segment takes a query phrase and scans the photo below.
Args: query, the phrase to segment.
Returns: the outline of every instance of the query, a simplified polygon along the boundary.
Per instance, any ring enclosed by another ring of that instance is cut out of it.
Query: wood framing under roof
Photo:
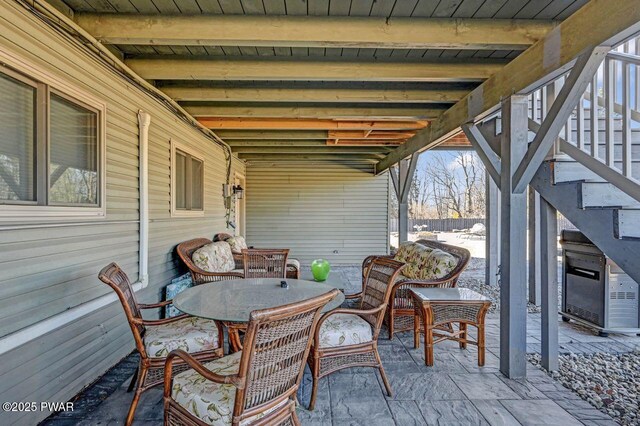
[[[495,19],[497,20],[406,18],[379,18],[315,16],[240,16],[236,15],[198,16],[154,16],[99,14],[81,14],[76,17],[78,23],[94,35],[97,39],[106,44],[161,45],[191,46],[196,45],[225,46],[315,47],[410,49],[473,49],[496,50],[524,49],[542,37],[555,25],[554,21]]]
[[[431,120],[440,123],[442,114],[540,39],[589,0],[401,0],[257,0],[210,1],[134,0],[119,1],[85,0],[61,0],[73,10],[74,19],[86,30],[121,55],[127,65],[162,90],[239,151],[240,156],[247,159],[264,158],[254,150],[267,147],[265,155],[275,159],[280,152],[283,159],[333,159],[377,161],[393,146],[398,148],[389,160],[402,153],[407,139],[414,148],[417,134],[424,135]],[[445,145],[468,147],[468,141],[462,136]]]

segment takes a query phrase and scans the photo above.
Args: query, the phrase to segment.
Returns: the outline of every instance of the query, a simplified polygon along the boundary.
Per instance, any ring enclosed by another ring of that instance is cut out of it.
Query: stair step
[[[573,161],[552,161],[553,179],[553,183],[556,184],[562,183],[583,181],[598,182],[606,182],[601,177],[580,163]]]
[[[583,182],[581,185],[581,197],[579,197],[579,207],[584,209],[591,208],[620,208],[625,207],[635,209],[640,209],[640,202],[631,197],[610,183],[604,182]]]
[[[640,239],[640,210],[636,209],[620,209],[615,211],[614,219],[615,219],[614,233],[616,237],[620,239],[627,238],[631,238]]]

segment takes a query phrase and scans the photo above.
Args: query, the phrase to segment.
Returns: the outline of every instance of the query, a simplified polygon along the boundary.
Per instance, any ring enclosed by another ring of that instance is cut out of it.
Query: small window
[[[190,152],[184,147],[172,142],[172,216],[185,216],[202,215],[204,212],[204,161]]]
[[[0,157],[0,216],[21,219],[88,215],[95,216],[104,216],[104,208],[102,200],[102,158],[100,142],[101,110],[95,109],[80,101],[61,93],[44,82],[33,80],[8,68],[0,67]]]
[[[0,135],[0,203],[31,204],[36,202],[36,154],[37,150],[36,139],[36,87],[4,74],[0,74]]]
[[[85,205],[94,206],[98,204],[98,148],[97,125],[98,117],[97,113],[74,103],[62,97],[52,93],[50,97],[50,132],[49,155],[49,204],[66,205]]]

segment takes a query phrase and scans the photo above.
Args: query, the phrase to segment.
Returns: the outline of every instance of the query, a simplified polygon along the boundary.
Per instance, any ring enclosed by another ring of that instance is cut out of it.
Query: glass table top
[[[429,301],[486,301],[490,299],[472,290],[465,288],[411,288],[411,291],[418,295],[422,300]]]
[[[248,322],[251,311],[279,306],[297,302],[321,295],[334,289],[332,285],[305,280],[285,279],[290,288],[282,288],[280,284],[283,279],[241,279],[216,282],[194,286],[183,291],[173,299],[173,305],[181,311],[190,315],[210,319],[233,322]],[[323,312],[327,312],[340,306],[344,300],[344,294],[340,293],[324,307]]]
[[[307,281],[311,281],[317,283],[321,283],[326,284],[336,289],[343,290],[348,287],[347,283],[347,279],[342,271],[331,271],[326,281],[320,282],[314,280],[311,270],[308,268],[306,268],[301,271],[301,279]]]

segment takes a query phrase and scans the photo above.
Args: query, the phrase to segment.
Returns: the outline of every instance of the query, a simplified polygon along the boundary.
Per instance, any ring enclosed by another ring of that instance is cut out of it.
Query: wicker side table
[[[410,292],[415,307],[414,326],[414,348],[419,348],[420,342],[420,332],[424,330],[425,340],[425,364],[432,367],[434,361],[433,352],[434,345],[444,340],[451,340],[458,341],[461,349],[465,349],[468,343],[478,346],[478,365],[483,366],[485,362],[485,317],[491,303],[488,298],[474,291],[463,288],[413,288]],[[477,330],[477,340],[472,340],[469,336],[467,330],[468,325],[476,326]],[[451,333],[444,332],[443,328],[456,322],[459,326],[457,331],[451,327]]]

